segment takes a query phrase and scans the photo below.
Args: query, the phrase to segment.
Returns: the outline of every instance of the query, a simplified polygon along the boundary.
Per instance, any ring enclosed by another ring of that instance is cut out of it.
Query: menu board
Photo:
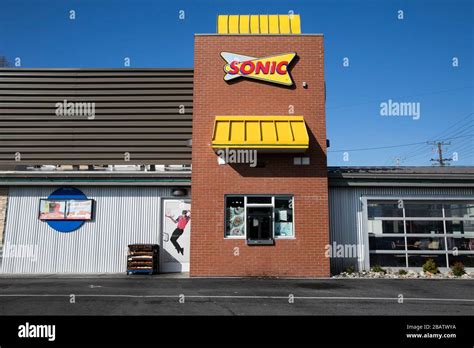
[[[68,203],[66,216],[66,220],[92,220],[92,200],[69,200]]]
[[[40,200],[40,211],[39,220],[61,220],[65,219],[66,205],[66,201],[62,200],[63,201],[57,200]]]
[[[93,200],[60,200],[40,199],[40,205],[39,220],[92,220]]]

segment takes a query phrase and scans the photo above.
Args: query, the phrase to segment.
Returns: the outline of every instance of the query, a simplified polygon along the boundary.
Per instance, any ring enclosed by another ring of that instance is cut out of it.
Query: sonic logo
[[[227,63],[224,67],[225,76],[223,80],[228,81],[240,77],[244,77],[261,80],[278,84],[289,86],[294,84],[288,71],[288,67],[297,54],[295,53],[288,53],[262,58],[258,58],[227,52],[221,52],[221,56]]]

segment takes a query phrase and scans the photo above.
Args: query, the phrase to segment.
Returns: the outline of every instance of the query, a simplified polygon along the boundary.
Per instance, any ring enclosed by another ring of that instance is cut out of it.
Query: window
[[[408,254],[408,267],[422,267],[425,262],[429,259],[433,259],[438,267],[447,267],[446,264],[447,266],[446,256],[442,254],[428,254],[416,255]]]
[[[457,256],[453,255],[449,255],[449,259],[450,265],[451,265],[457,262],[461,262],[463,263],[465,267],[470,267],[474,268],[474,254],[458,254]]]
[[[406,255],[404,254],[379,254],[371,253],[370,256],[370,264],[373,265],[382,265],[386,267],[406,267]]]
[[[474,203],[464,203],[460,202],[462,203],[450,203],[445,205],[445,211],[446,217],[453,217],[470,218],[474,218]]]
[[[447,233],[456,235],[461,236],[461,235],[470,236],[474,237],[474,220],[468,220],[464,221],[455,219],[457,220],[447,221],[446,222],[446,227]]]
[[[404,224],[402,220],[400,221],[395,221],[369,220],[368,229],[369,227],[369,233],[379,234],[386,233],[404,233]]]
[[[384,237],[370,236],[369,241],[370,249],[379,250],[405,250],[405,240],[403,236],[401,237]]]
[[[443,217],[442,208],[442,204],[436,203],[414,202],[404,203],[405,209],[405,215],[408,217]]]
[[[275,237],[293,237],[293,198],[289,196],[286,197],[275,197],[275,206],[274,210],[275,214]]]
[[[448,250],[455,251],[453,250],[464,251],[474,251],[474,220],[470,220],[465,221],[461,220],[454,220],[450,221],[446,221],[446,232],[450,235],[447,239]]]
[[[439,200],[401,200],[391,198],[386,200],[380,199],[367,201],[367,230],[369,238],[370,262],[371,266],[377,265],[389,267],[421,267],[427,259],[434,259],[438,267],[447,267],[458,261],[462,262],[467,267],[474,267],[474,202]]]
[[[251,196],[247,197],[247,204],[272,204],[272,197],[266,196]]]
[[[406,221],[406,225],[407,233],[420,234],[443,234],[444,232],[443,221]]]
[[[293,209],[293,196],[246,195],[227,195],[225,198],[225,238],[239,238],[246,239],[248,245],[267,244],[273,244],[274,238],[294,238]]]
[[[368,203],[368,214],[369,218],[390,217],[402,217],[403,211],[399,205],[397,201],[390,201],[386,202],[374,202]]]
[[[436,251],[434,250],[440,251],[438,250],[445,251],[444,241],[445,242],[444,238],[418,237],[408,237],[407,240],[407,250],[427,250]]]
[[[234,197],[230,196],[226,198],[226,236],[231,237],[237,237],[245,235],[245,225],[244,202],[244,197],[242,196]]]

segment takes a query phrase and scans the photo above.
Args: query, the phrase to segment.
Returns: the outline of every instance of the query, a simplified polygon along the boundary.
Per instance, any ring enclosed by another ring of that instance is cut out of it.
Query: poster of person
[[[181,200],[165,200],[163,212],[163,239],[162,272],[185,272],[189,271],[189,257],[191,214],[191,205],[189,201]]]
[[[66,205],[66,201],[54,200],[41,200],[40,203],[40,217],[39,215],[40,220],[65,220]]]
[[[67,209],[66,220],[92,220],[92,200],[69,200],[68,202]]]

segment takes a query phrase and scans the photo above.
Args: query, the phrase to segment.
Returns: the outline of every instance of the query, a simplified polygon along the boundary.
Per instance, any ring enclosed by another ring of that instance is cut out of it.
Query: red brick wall
[[[325,98],[323,49],[323,36],[250,36],[200,35],[195,37],[192,168],[192,220],[190,270],[191,276],[277,276],[308,277],[329,276],[329,259],[324,257],[325,245],[329,243],[328,218],[328,195],[326,157]],[[210,146],[215,115],[288,115],[289,105],[294,105],[294,116],[304,116],[310,135],[310,148],[306,153],[312,163],[308,166],[293,166],[294,154],[280,154],[258,155],[265,163],[265,168],[251,168],[248,164],[230,165],[218,165],[216,155]],[[224,239],[225,219],[224,194],[259,194],[294,194],[294,208],[295,239],[287,240],[276,239],[274,246],[247,246],[245,240]],[[290,88],[243,78],[230,84],[223,81],[225,61],[219,56],[222,51],[257,57],[262,57],[296,51],[298,59],[290,70],[296,87]],[[234,256],[235,247],[239,247],[239,256]],[[303,81],[308,82],[308,88],[302,88]]]

